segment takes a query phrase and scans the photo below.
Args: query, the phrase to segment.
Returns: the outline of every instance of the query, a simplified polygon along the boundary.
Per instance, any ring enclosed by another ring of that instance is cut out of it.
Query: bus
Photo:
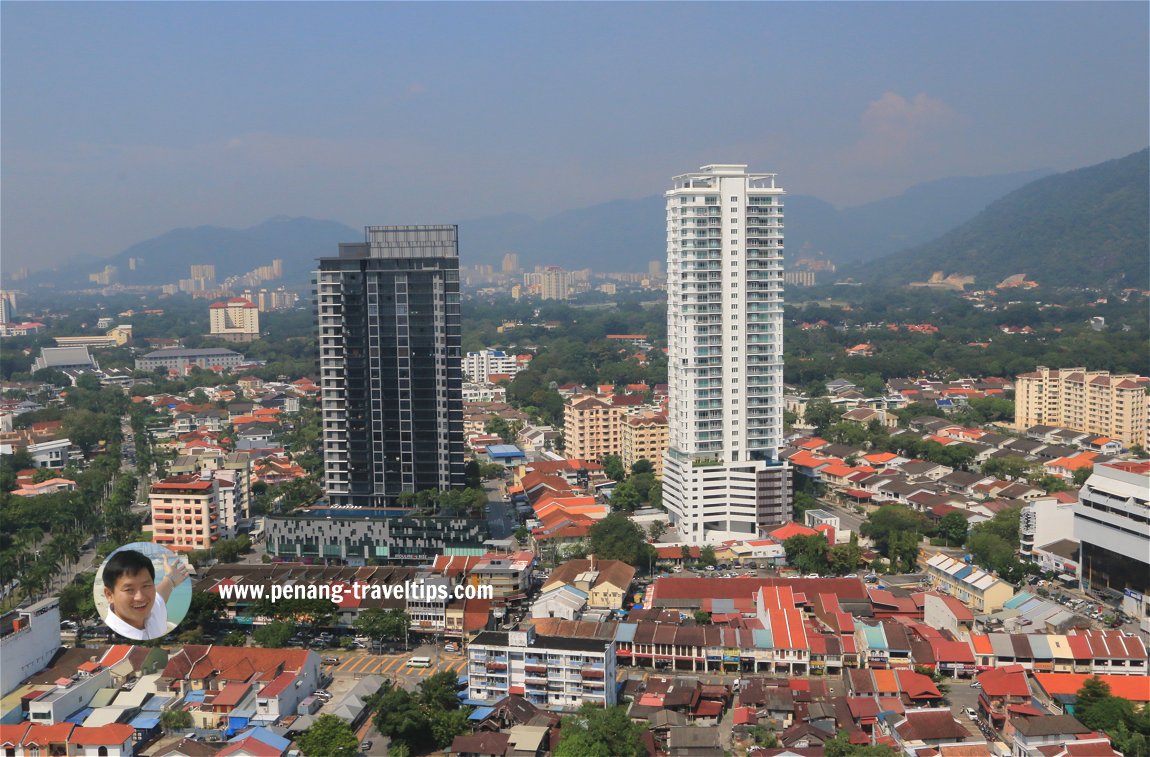
[[[413,657],[408,660],[407,665],[408,667],[421,668],[427,668],[431,666],[431,661],[429,657]]]

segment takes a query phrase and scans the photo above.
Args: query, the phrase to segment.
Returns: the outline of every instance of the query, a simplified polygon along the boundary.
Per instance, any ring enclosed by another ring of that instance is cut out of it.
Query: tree
[[[629,481],[622,481],[613,488],[610,498],[610,503],[613,510],[624,512],[633,512],[642,502],[638,493]]]
[[[899,752],[886,745],[860,745],[852,744],[847,731],[839,731],[835,738],[825,742],[823,746],[826,757],[898,757]]]
[[[1072,480],[1073,482],[1073,488],[1080,488],[1084,486],[1087,480],[1093,472],[1093,468],[1090,466],[1086,466],[1078,469],[1074,472]]]
[[[621,459],[618,455],[605,455],[601,461],[605,475],[610,479],[619,482],[626,480],[626,472]]]
[[[169,733],[192,728],[193,724],[193,719],[191,713],[182,709],[169,709],[162,712],[160,718],[160,723],[165,732]]]
[[[713,566],[717,564],[717,559],[714,547],[710,545],[705,545],[700,549],[700,553],[698,561],[700,565],[709,566]]]
[[[986,460],[980,467],[980,471],[985,475],[1014,480],[1018,480],[1028,477],[1033,467],[1024,457],[1011,455],[1002,457],[992,457]]]
[[[612,559],[621,560],[632,565],[640,565],[645,555],[646,541],[644,532],[623,513],[614,512],[591,526],[589,533],[589,552],[602,559]]]
[[[307,731],[298,737],[296,741],[303,754],[307,757],[355,757],[359,752],[359,740],[348,722],[334,715],[325,714],[319,716]]]
[[[703,610],[699,610],[694,613],[694,618],[695,622],[701,625],[710,625],[712,622],[712,613]]]
[[[259,628],[253,634],[253,641],[259,646],[265,648],[278,648],[285,647],[295,632],[295,627],[290,623],[283,621],[275,621]]]
[[[836,545],[827,550],[827,561],[830,572],[836,575],[845,575],[856,571],[862,559],[862,550],[857,541],[857,537],[852,533],[850,543]]]
[[[449,746],[456,737],[469,731],[469,720],[470,708],[462,709],[457,708],[452,710],[439,710],[431,709],[428,714],[432,738],[436,748],[443,749]]]
[[[459,708],[459,701],[456,691],[457,677],[452,671],[442,671],[432,675],[420,682],[418,689],[418,697],[421,704],[432,710],[454,710]]]
[[[63,588],[59,594],[59,609],[62,617],[77,622],[96,617],[97,613],[94,600],[93,588],[95,573],[87,572],[78,575],[75,580]]]
[[[827,559],[828,543],[826,537],[821,534],[805,535],[799,535],[788,538],[783,545],[786,552],[788,562],[795,566],[801,573],[815,573],[824,574],[829,572]]]
[[[354,623],[354,628],[361,633],[373,639],[385,639],[394,640],[404,637],[410,625],[410,618],[404,611],[396,609],[383,610],[378,608],[372,608],[360,612]]]
[[[643,729],[628,717],[625,708],[618,706],[604,708],[591,704],[584,704],[577,713],[563,718],[561,726],[562,739],[558,748],[554,753],[556,757],[638,757],[646,752],[641,740]]]
[[[666,533],[668,527],[665,521],[654,521],[648,528],[651,540],[657,542],[662,535]]]
[[[642,458],[633,462],[631,471],[632,475],[637,475],[654,472],[654,466],[651,461],[650,461],[645,458]]]
[[[414,752],[420,751],[430,742],[429,721],[426,713],[412,693],[400,687],[392,686],[381,694],[379,708],[374,718],[373,722],[378,731],[392,739],[393,744],[398,741],[404,744]]]
[[[956,511],[947,514],[940,521],[938,530],[939,536],[945,539],[947,546],[956,545],[962,545],[966,540],[968,529],[968,523],[967,518],[960,512]]]
[[[918,539],[911,534],[922,535],[932,533],[933,529],[924,516],[903,505],[894,504],[883,506],[874,511],[860,529],[862,535],[871,538],[877,550],[884,555],[891,559],[891,547],[897,536],[903,533],[911,537],[911,543],[917,545]],[[905,551],[905,539],[901,543]]]

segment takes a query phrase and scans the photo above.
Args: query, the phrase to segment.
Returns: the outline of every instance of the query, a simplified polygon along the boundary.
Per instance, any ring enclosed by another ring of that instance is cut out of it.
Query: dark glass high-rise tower
[[[325,491],[332,505],[394,508],[399,494],[430,489],[447,489],[464,485],[464,467],[458,238],[456,225],[367,227],[365,243],[339,244],[339,257],[319,258],[315,300],[320,356]]]

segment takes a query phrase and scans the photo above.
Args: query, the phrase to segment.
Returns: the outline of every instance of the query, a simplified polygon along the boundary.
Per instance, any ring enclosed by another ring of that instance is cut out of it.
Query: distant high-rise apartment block
[[[10,323],[14,320],[16,313],[16,292],[0,290],[0,324]]]
[[[506,253],[502,259],[501,271],[505,274],[509,274],[513,275],[519,271],[519,259],[517,253]]]
[[[1133,374],[1112,375],[1105,371],[1089,371],[1082,367],[1055,369],[1039,366],[1036,371],[1017,375],[1015,386],[1015,428],[1025,429],[1035,425],[1061,426],[1069,429],[1111,437],[1127,447],[1136,444],[1147,447],[1147,405],[1146,390],[1150,379]]]
[[[258,339],[260,335],[259,316],[258,307],[246,298],[235,297],[209,305],[210,325],[210,336],[232,342],[245,343]]]
[[[321,258],[316,276],[316,302],[320,355],[325,492],[332,504],[394,509],[400,494],[464,486],[464,463],[458,234],[454,225],[367,227],[365,243],[340,244],[338,257]]]
[[[671,189],[665,193],[668,255],[668,323],[669,445],[663,464],[663,500],[683,539],[695,545],[758,535],[763,527],[791,520],[790,467],[778,457],[782,439],[782,247],[782,189],[776,185],[776,174],[749,174],[745,165],[710,165],[675,178]]]
[[[658,260],[648,261],[648,276],[651,278],[661,278],[663,275],[663,262]]]
[[[556,266],[547,266],[539,275],[540,298],[544,300],[567,300],[570,295],[573,280],[572,273]]]
[[[216,277],[216,266],[213,264],[198,264],[190,266],[190,278],[195,279],[202,279],[214,282]]]
[[[298,302],[299,296],[296,292],[288,290],[284,287],[273,289],[262,288],[258,290],[248,289],[243,290],[242,296],[256,304],[259,312],[268,312],[285,309],[292,309]]]

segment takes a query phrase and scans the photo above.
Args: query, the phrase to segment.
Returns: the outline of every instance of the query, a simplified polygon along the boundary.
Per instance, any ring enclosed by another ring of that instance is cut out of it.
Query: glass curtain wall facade
[[[338,257],[319,259],[315,296],[320,358],[325,492],[331,504],[394,509],[401,494],[433,489],[444,490],[464,485],[464,466],[458,237],[455,225],[367,227],[365,243],[341,244]]]

